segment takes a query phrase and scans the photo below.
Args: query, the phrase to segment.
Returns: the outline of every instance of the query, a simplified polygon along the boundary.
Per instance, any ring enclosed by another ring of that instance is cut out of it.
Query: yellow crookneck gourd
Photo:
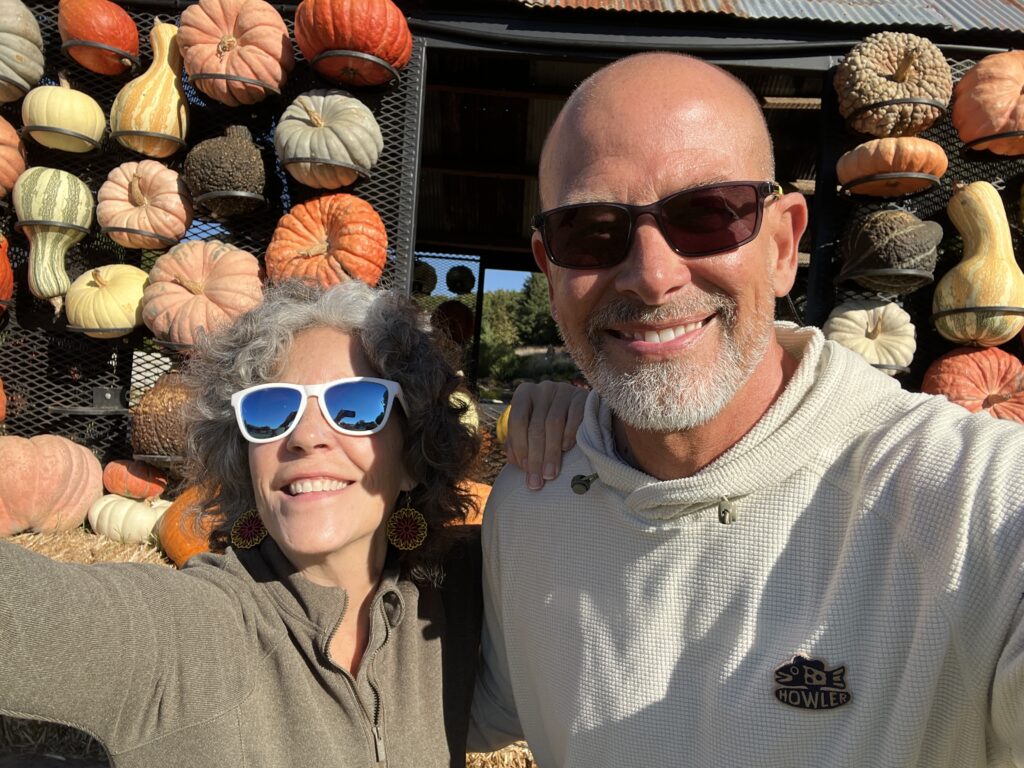
[[[162,22],[156,19],[150,33],[153,56],[152,64],[143,74],[127,83],[118,94],[111,107],[110,118],[111,133],[129,132],[115,137],[121,144],[138,153],[155,158],[167,158],[183,147],[188,125],[188,106],[182,83],[183,60],[176,41],[178,29],[175,25]]]
[[[1024,308],[1024,276],[1015,259],[1009,225],[1004,206],[997,190],[988,182],[978,181],[956,190],[946,208],[950,218],[962,236],[964,247],[961,262],[944,275],[935,288],[933,299],[933,313],[988,307]],[[958,311],[933,318],[936,328],[942,336],[954,343],[990,347],[1007,342],[1024,328],[1024,315],[994,309],[982,311]]]

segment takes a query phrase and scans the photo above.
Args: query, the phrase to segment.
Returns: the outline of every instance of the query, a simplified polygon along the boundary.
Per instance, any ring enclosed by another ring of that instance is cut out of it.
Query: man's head
[[[589,202],[648,206],[681,191],[710,186],[714,189],[682,195],[646,211],[632,211],[632,218],[616,207],[570,209],[567,216],[550,216],[532,241],[535,258],[548,277],[554,314],[573,357],[619,418],[636,429],[663,432],[686,430],[711,421],[748,382],[757,385],[757,372],[773,339],[774,298],[787,294],[796,273],[796,243],[806,223],[806,205],[799,195],[778,196],[766,182],[773,178],[772,144],[760,108],[750,91],[736,78],[700,60],[676,54],[659,53],[631,56],[599,71],[580,86],[559,114],[542,152],[540,171],[541,200],[545,211]]]

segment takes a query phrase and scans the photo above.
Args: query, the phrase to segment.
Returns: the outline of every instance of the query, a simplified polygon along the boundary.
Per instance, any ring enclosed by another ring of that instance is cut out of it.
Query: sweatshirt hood
[[[741,440],[695,475],[663,482],[623,462],[616,452],[611,411],[596,393],[591,393],[576,441],[592,468],[594,487],[599,482],[621,497],[627,510],[647,521],[668,520],[717,506],[723,499],[731,502],[783,481],[806,462],[807,458],[835,444],[838,437],[850,430],[881,401],[903,391],[896,381],[871,367],[859,355],[835,343],[826,341],[818,329],[776,322],[776,335],[780,345],[800,363],[780,397]],[[856,385],[842,387],[842,403],[837,402],[841,383],[853,381]]]

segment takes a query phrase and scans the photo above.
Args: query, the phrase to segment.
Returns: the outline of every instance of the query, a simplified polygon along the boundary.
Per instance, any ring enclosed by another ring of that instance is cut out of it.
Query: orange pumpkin
[[[178,344],[193,344],[198,333],[207,332],[228,324],[237,316],[262,302],[262,288],[259,263],[256,257],[243,250],[216,240],[206,241],[185,241],[158,258],[149,272],[149,282],[143,294],[143,321],[158,338]]]
[[[97,194],[96,219],[101,228],[111,239],[127,248],[140,249],[164,249],[178,242],[185,234],[192,221],[193,211],[190,193],[178,173],[156,160],[147,159],[139,162],[126,162],[112,169]]]
[[[258,103],[274,91],[280,92],[294,66],[292,44],[286,25],[279,12],[265,0],[201,0],[185,8],[180,17],[177,41],[184,60],[184,67],[195,87],[212,98],[229,106]]]
[[[104,487],[109,493],[133,499],[146,499],[160,495],[166,488],[169,479],[161,470],[144,462],[125,459],[117,459],[107,463],[103,470],[102,478]]]
[[[14,279],[12,267],[9,260],[8,253],[9,242],[5,235],[0,234],[0,302],[4,302],[8,301],[12,298],[14,287]],[[0,313],[6,311],[6,304],[0,303]]]
[[[297,206],[280,219],[265,254],[267,278],[274,283],[294,278],[316,283],[326,287],[357,278],[374,287],[381,277],[386,260],[387,236],[382,220],[370,204],[354,195],[339,193],[318,197]]]
[[[25,531],[54,532],[70,530],[82,524],[92,503],[102,495],[102,470],[99,462],[89,449],[63,437],[48,434],[27,438],[12,436],[0,437],[0,538]]]
[[[160,546],[169,559],[180,569],[192,556],[205,552],[211,551],[210,535],[221,522],[213,515],[200,515],[200,504],[205,495],[199,486],[189,486],[183,490],[161,517],[157,525],[157,534]]]
[[[482,524],[484,508],[492,488],[492,486],[482,483],[470,480],[463,481],[463,486],[472,494],[474,505],[465,522],[466,525],[478,525]]]
[[[888,197],[910,194],[931,187],[934,183],[932,179],[912,176],[907,174],[925,174],[938,179],[947,171],[948,159],[940,144],[917,137],[898,137],[877,139],[865,142],[842,155],[836,165],[837,176],[840,184],[857,194]],[[877,174],[896,174],[895,177],[870,181],[857,181]]]
[[[1024,51],[1016,50],[987,56],[974,65],[959,81],[954,90],[951,120],[961,140],[966,144],[995,134],[1019,131],[1024,131]],[[1024,155],[1024,135],[978,142],[972,148],[987,150],[1000,155]]]
[[[6,418],[6,412],[7,398],[5,390],[3,386],[3,381],[0,377],[0,423],[4,422]]]
[[[120,75],[131,69],[134,61],[122,54],[127,54],[137,60],[139,55],[139,39],[137,27],[129,13],[111,0],[60,0],[58,8],[58,29],[62,42],[77,41],[92,42],[108,46],[118,50],[112,51],[86,45],[69,45],[66,52],[82,66],[91,71],[106,75]]]
[[[26,151],[18,133],[8,121],[0,116],[0,199],[4,198],[11,192],[17,179],[26,168]]]
[[[1024,423],[1024,367],[1016,356],[998,347],[978,348],[961,347],[946,354],[932,363],[926,372],[921,385],[922,392],[944,395],[951,401],[973,412],[984,410],[995,417]]]
[[[352,51],[369,54],[385,62],[396,70],[403,68],[411,58],[412,36],[402,11],[390,0],[302,0],[295,12],[295,37],[303,55],[323,77],[335,82],[356,86],[369,86],[387,84],[392,78],[392,72],[376,63],[357,57],[333,54],[317,59],[319,55],[329,51]]]

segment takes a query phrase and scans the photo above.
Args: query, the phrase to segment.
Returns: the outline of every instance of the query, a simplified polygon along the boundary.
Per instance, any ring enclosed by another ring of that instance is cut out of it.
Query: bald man
[[[579,87],[556,120],[543,151],[540,173],[542,206],[532,243],[535,259],[548,278],[552,309],[570,352],[593,386],[575,448],[565,455],[560,478],[532,491],[520,469],[507,467],[495,484],[484,519],[486,621],[470,748],[488,750],[525,735],[540,766],[1024,766],[1024,428],[952,405],[942,398],[911,393],[814,329],[773,322],[774,304],[793,284],[807,211],[801,195],[783,194],[774,177],[770,138],[757,102],[740,80],[692,57],[661,53],[630,56],[599,71]]]

